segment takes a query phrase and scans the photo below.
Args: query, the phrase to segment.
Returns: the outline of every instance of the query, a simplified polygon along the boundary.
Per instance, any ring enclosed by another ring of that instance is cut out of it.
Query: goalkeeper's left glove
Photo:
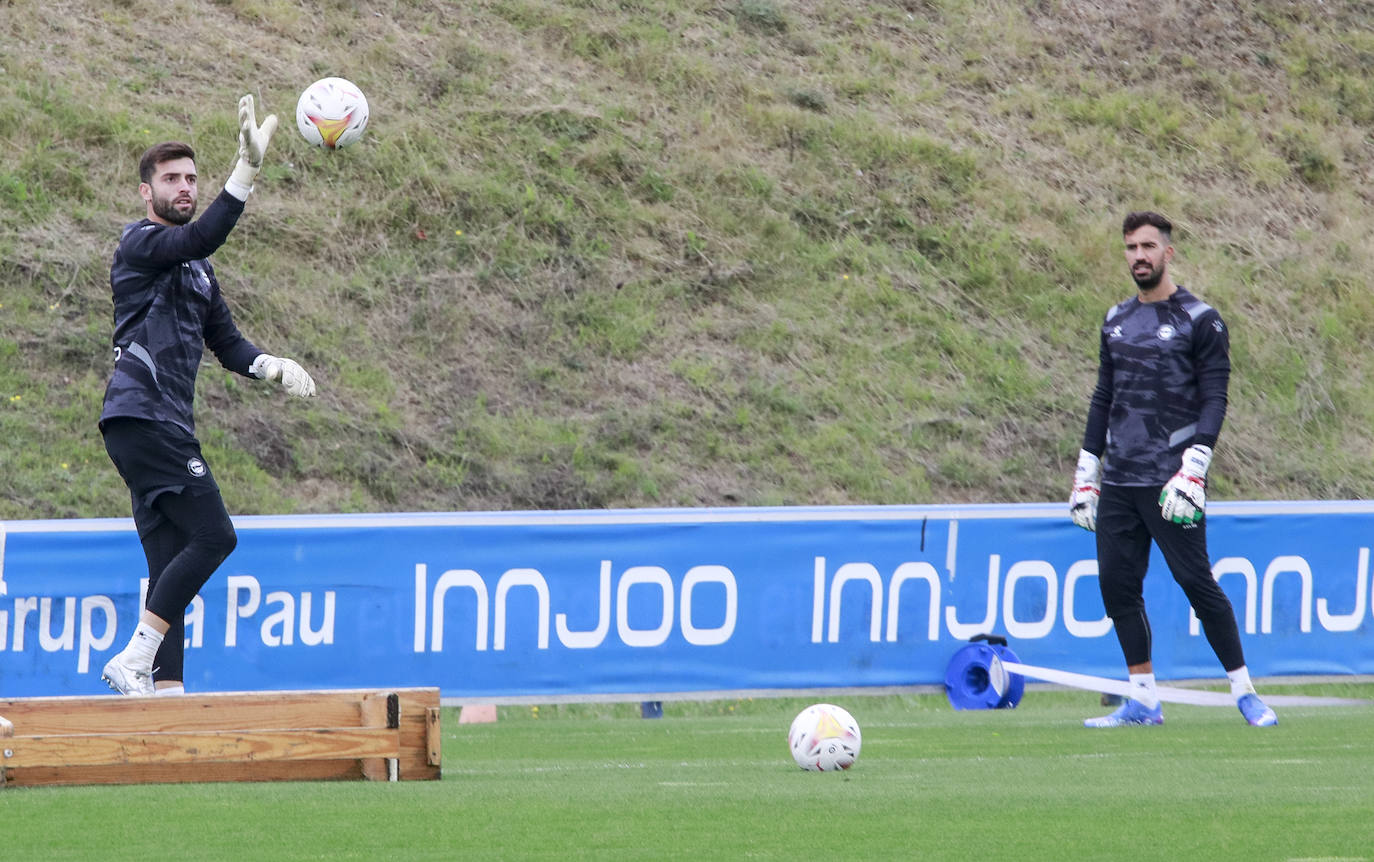
[[[246,94],[240,99],[238,109],[239,135],[238,159],[229,178],[225,184],[226,190],[241,200],[246,200],[253,187],[254,181],[262,166],[268,144],[277,126],[277,116],[267,115],[260,127],[256,121],[253,97]]]
[[[264,353],[256,357],[249,369],[249,373],[261,379],[281,382],[286,391],[290,394],[302,397],[313,397],[316,392],[315,383],[309,374],[295,361],[287,358],[280,358]]]
[[[1210,447],[1199,445],[1191,445],[1184,452],[1180,469],[1163,487],[1159,499],[1162,515],[1165,520],[1181,524],[1193,524],[1203,520],[1205,504],[1205,479],[1213,453]]]

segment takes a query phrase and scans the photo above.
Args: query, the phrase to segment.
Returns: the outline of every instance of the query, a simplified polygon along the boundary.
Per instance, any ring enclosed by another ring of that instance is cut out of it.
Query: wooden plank
[[[401,755],[398,759],[399,780],[437,780],[441,779],[442,765],[439,758],[432,758],[430,747],[430,736],[440,739],[437,713],[440,707],[439,690],[435,688],[394,689],[398,697],[400,708]],[[431,732],[428,711],[431,707],[436,711],[435,726]]]
[[[440,730],[440,716],[441,710],[439,706],[425,707],[426,719],[426,730],[427,758],[426,765],[436,767],[441,766],[442,756],[442,736]]]
[[[359,723],[364,727],[398,729],[399,725],[399,700],[397,694],[390,692],[366,694],[359,704]],[[390,780],[393,775],[393,761],[399,758],[399,732],[397,732],[397,750],[395,756],[389,759],[383,758],[372,758],[364,759],[361,765],[363,777],[369,780],[380,781]]]
[[[147,764],[77,767],[38,767],[10,770],[10,787],[41,786],[118,785],[161,783],[208,783],[286,781],[361,781],[360,759],[342,760],[276,761],[175,764]]]
[[[296,726],[357,726],[359,699],[377,689],[308,691],[200,693],[166,697],[84,696],[0,700],[0,714],[8,716],[23,732],[34,735],[56,733],[97,733],[115,731],[213,730],[226,728],[227,713],[233,711],[233,727],[244,729],[266,729]],[[433,692],[437,703],[438,689],[391,689],[399,694]]]
[[[377,701],[387,705],[388,720],[397,739],[385,772],[374,768],[369,773],[404,780],[438,780],[441,776],[441,745],[439,691],[434,687],[393,689],[204,693],[174,697],[140,698],[105,696],[0,699],[0,714],[20,723],[16,732],[28,736],[78,735],[147,737],[156,734],[231,733],[248,737],[250,731],[318,730],[327,726],[333,733],[364,728],[364,709],[382,714],[383,706],[362,706]],[[300,780],[355,780],[364,777],[363,759],[377,759],[377,750],[348,749],[341,755],[317,750],[311,759],[215,761],[188,759],[184,762],[136,762],[102,765],[4,767],[0,775],[11,786]]]
[[[398,732],[388,728],[300,728],[302,729],[245,731],[239,730],[133,734],[85,734],[46,736],[16,735],[9,744],[14,754],[7,762],[12,768],[167,763],[201,763],[233,761],[303,760],[382,757],[393,757],[399,754]]]
[[[13,724],[3,716],[0,716],[0,787],[4,787],[7,781],[8,759],[12,754],[9,744],[9,738],[13,736]]]

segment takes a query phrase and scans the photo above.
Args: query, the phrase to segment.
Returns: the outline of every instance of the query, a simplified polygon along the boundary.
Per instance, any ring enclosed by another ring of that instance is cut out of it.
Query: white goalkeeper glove
[[[304,397],[313,397],[316,392],[314,381],[308,373],[294,360],[274,356],[264,353],[256,357],[249,369],[249,373],[260,379],[280,382],[289,394]]]
[[[1209,446],[1193,445],[1184,450],[1181,468],[1163,487],[1159,499],[1162,515],[1165,520],[1181,524],[1194,524],[1203,519],[1205,504],[1205,479],[1213,453]]]
[[[1070,512],[1073,523],[1090,531],[1095,531],[1102,476],[1102,466],[1099,458],[1085,450],[1081,450],[1075,474],[1070,500]]]
[[[277,126],[277,117],[269,114],[259,127],[256,121],[253,97],[246,94],[240,99],[238,109],[239,135],[238,159],[224,188],[240,200],[246,200],[253,188],[254,181],[262,165],[268,144]]]

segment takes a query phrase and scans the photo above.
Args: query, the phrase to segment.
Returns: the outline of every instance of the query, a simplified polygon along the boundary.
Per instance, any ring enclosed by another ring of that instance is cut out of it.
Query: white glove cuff
[[[1199,479],[1204,479],[1209,468],[1213,453],[1212,448],[1202,445],[1192,445],[1185,450],[1182,457],[1181,471]]]
[[[246,201],[253,190],[255,179],[259,169],[255,168],[241,157],[237,162],[230,176],[225,182],[224,189],[230,194],[241,201]]]
[[[1086,450],[1080,450],[1075,477],[1075,484],[1081,484],[1090,483],[1095,484],[1100,483],[1103,471],[1101,462],[1099,458]]]
[[[248,370],[249,374],[260,379],[268,379],[267,364],[275,360],[277,357],[264,353],[257,356],[250,365]]]

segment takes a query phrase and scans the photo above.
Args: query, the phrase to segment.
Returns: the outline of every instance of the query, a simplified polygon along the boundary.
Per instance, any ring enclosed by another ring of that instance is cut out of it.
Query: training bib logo
[[[205,464],[200,458],[192,457],[187,462],[186,467],[191,476],[198,478],[202,477],[207,473],[207,468]]]
[[[1157,331],[1157,337],[1162,341],[1166,341],[1171,339],[1175,335],[1176,331],[1172,325],[1164,324],[1159,327]]]

